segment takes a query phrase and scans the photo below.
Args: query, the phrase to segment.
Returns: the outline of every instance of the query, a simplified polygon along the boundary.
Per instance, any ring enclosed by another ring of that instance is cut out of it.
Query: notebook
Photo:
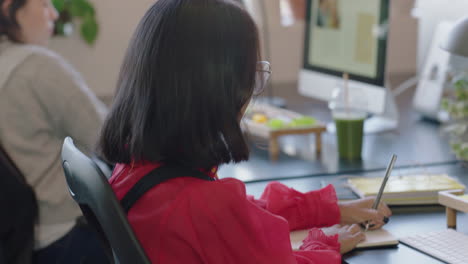
[[[438,192],[448,190],[460,190],[458,194],[463,194],[466,187],[455,179],[445,174],[417,174],[413,175],[395,176],[389,178],[382,198],[384,202],[390,205],[430,204],[438,204]],[[360,177],[358,178],[352,178],[348,179],[348,186],[360,197],[374,196],[378,193],[383,177]]]
[[[377,230],[370,230],[365,232],[366,236],[366,240],[358,244],[355,248],[361,249],[379,247],[392,247],[398,245],[399,242],[397,238],[393,236],[390,232],[382,228]],[[300,246],[302,245],[302,241],[307,237],[309,230],[297,230],[299,231],[294,231],[290,233],[291,245],[293,250],[299,250]]]

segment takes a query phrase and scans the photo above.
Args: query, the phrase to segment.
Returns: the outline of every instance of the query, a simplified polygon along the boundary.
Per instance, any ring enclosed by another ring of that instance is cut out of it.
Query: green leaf
[[[64,23],[58,21],[58,22],[55,23],[55,29],[54,29],[56,34],[60,36],[64,36],[65,35],[64,32]]]
[[[55,7],[60,14],[60,19],[56,23],[56,34],[61,35],[66,35],[66,27],[66,23],[80,23],[80,34],[83,40],[90,45],[94,43],[97,38],[98,33],[99,29],[95,16],[95,10],[92,4],[89,0],[52,0]]]
[[[464,159],[465,159],[465,161],[468,156],[468,148],[465,146],[461,146],[461,147],[458,151],[458,155]]]
[[[461,150],[461,144],[459,143],[453,143],[452,145],[451,143],[452,150],[455,152],[460,152]]]
[[[458,79],[452,83],[455,90],[455,97],[456,99],[461,101],[466,100],[468,100],[468,80],[464,78],[460,78],[462,79]]]
[[[86,16],[93,16],[95,15],[95,11],[93,6],[86,0],[71,0],[70,3],[70,7],[69,7],[71,15],[76,17],[80,17],[82,18]]]
[[[468,80],[464,79],[461,79],[457,80],[454,84],[454,86],[455,88],[464,89],[468,88]]]
[[[65,5],[65,0],[52,0],[52,3],[55,8],[57,11],[57,12],[61,13],[64,9]]]
[[[441,102],[441,108],[444,110],[448,111],[450,105],[450,101],[446,98],[443,98]]]
[[[87,15],[83,20],[80,30],[81,31],[81,35],[86,42],[91,45],[94,44],[95,41],[97,37],[98,31],[98,25],[94,17],[95,16],[91,16]]]

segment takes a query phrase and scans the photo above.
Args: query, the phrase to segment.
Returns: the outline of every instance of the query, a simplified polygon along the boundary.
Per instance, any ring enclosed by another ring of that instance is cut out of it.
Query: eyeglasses
[[[272,72],[270,63],[267,61],[261,61],[257,62],[256,76],[254,92],[254,96],[256,96],[262,93],[265,88],[268,81]]]

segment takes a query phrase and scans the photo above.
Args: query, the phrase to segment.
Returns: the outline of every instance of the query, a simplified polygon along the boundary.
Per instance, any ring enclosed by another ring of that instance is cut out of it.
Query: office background
[[[290,186],[301,187],[301,192],[322,187],[325,183],[333,183],[344,173],[361,173],[365,170],[368,176],[376,176],[383,170],[392,151],[400,154],[399,167],[395,173],[408,173],[426,170],[433,172],[447,172],[456,177],[466,175],[466,169],[455,163],[455,158],[450,150],[446,138],[442,138],[437,124],[419,122],[416,113],[410,113],[412,91],[407,91],[398,100],[400,110],[403,116],[399,131],[366,138],[362,162],[348,164],[338,161],[333,135],[324,136],[324,150],[320,159],[301,147],[303,139],[282,142],[284,146],[289,144],[290,148],[283,148],[279,163],[271,164],[265,149],[253,146],[253,160],[236,167],[228,165],[220,170],[220,177],[235,177],[248,182],[247,189],[250,193],[258,196],[266,183],[270,180],[278,178]],[[55,38],[52,43],[52,48],[64,56],[81,72],[91,88],[105,101],[110,102],[114,89],[121,61],[129,39],[139,19],[154,0],[92,0],[96,8],[100,31],[96,44],[90,47],[80,40],[76,31],[71,38]],[[394,86],[417,73],[422,67],[435,26],[442,18],[454,20],[460,17],[468,7],[467,0],[450,0],[452,6],[444,8],[448,0],[393,0],[391,7],[391,27],[388,62],[388,71]],[[302,65],[304,21],[299,21],[287,26],[282,25],[280,5],[280,0],[265,0],[267,15],[267,26],[258,18],[261,32],[268,26],[269,40],[262,43],[268,43],[271,50],[271,57],[267,59],[273,64],[273,86],[277,94],[287,99],[291,108],[299,112],[331,120],[325,103],[298,96],[296,84],[299,70]],[[397,235],[403,235],[410,231],[424,232],[444,227],[445,215],[439,208],[434,210],[403,212],[397,212],[388,229]],[[404,246],[400,246],[399,251],[386,251],[356,252],[346,258],[349,263],[374,263],[378,257],[382,263],[402,263],[411,257],[417,263],[440,263],[435,260],[411,250]],[[465,233],[468,227],[465,223],[460,230]],[[255,0],[250,0],[255,9]],[[417,164],[425,164],[418,168]]]
[[[120,65],[130,37],[139,20],[144,13],[154,0],[140,0],[136,1],[116,0],[91,0],[97,11],[97,19],[100,27],[100,31],[96,42],[93,46],[89,46],[82,41],[76,31],[68,38],[56,38],[51,42],[51,47],[71,62],[82,74],[89,85],[100,97],[109,98],[113,93]],[[272,78],[274,86],[297,81],[298,72],[302,63],[302,57],[304,21],[295,21],[293,25],[283,26],[281,19],[280,2],[284,0],[265,0],[267,15],[271,55],[269,59],[272,64],[274,72]],[[417,20],[411,15],[416,0],[394,0],[392,4],[392,27],[390,49],[389,73],[410,75],[416,71],[416,61],[418,32]],[[455,5],[452,12],[454,18],[461,15]],[[247,0],[252,2],[255,12],[255,5],[258,0]],[[256,18],[261,29],[265,26]],[[296,92],[295,88],[291,88],[292,92]],[[443,0],[436,0],[436,2],[443,2]],[[464,0],[451,0],[455,2]],[[439,16],[447,16],[446,13]]]

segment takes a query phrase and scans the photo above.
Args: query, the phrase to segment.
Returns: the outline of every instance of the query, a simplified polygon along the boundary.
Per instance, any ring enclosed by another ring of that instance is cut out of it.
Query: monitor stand
[[[372,134],[379,133],[396,130],[398,128],[399,114],[398,109],[395,102],[395,97],[390,88],[388,83],[385,87],[386,92],[385,95],[385,107],[383,113],[378,115],[374,115],[364,121],[364,134]],[[335,134],[336,130],[334,122],[330,122],[327,126],[327,132]]]

